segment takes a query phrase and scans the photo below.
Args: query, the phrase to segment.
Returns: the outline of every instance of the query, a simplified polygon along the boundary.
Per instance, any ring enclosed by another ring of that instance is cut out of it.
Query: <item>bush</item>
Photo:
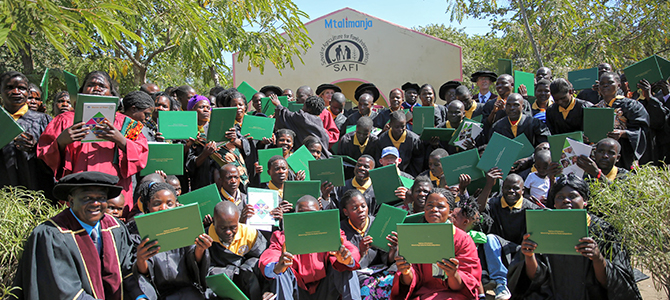
[[[61,208],[52,206],[54,205],[44,197],[43,193],[26,189],[22,187],[4,187],[0,191],[0,298],[5,299],[9,294],[14,276],[18,265],[18,261],[23,250],[23,246],[25,241],[34,228],[41,223],[60,212]]]
[[[627,180],[617,182],[610,184],[596,182],[591,184],[592,197],[589,210],[598,215],[611,224],[619,231],[625,245],[632,257],[631,262],[634,266],[644,268],[652,274],[654,285],[659,291],[662,287],[670,298],[670,173],[667,166],[661,167],[643,166],[636,169],[635,174],[630,174]]]

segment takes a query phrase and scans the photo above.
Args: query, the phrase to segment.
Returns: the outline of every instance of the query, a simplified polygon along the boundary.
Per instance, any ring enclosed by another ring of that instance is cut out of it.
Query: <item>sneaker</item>
[[[496,288],[495,289],[495,300],[507,300],[511,298],[511,294],[506,285],[502,284],[497,284]]]

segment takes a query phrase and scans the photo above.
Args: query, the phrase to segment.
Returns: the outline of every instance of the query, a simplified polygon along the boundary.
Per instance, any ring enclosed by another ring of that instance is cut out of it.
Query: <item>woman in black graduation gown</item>
[[[587,214],[587,220],[589,227],[589,237],[582,238],[576,248],[581,255],[534,254],[537,244],[533,242],[530,234],[525,235],[521,247],[522,258],[510,266],[508,275],[510,288],[514,299],[567,299],[571,300],[620,299],[642,299],[637,287],[626,248],[621,244],[621,238],[613,226],[592,214]],[[590,195],[588,184],[571,173],[570,175],[558,178],[548,195],[548,206],[558,209],[586,209]]]

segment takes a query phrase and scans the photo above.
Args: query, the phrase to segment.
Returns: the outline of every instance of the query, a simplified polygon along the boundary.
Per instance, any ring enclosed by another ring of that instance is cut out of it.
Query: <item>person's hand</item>
[[[389,250],[389,260],[393,260],[397,252],[398,242],[397,232],[393,231],[390,234],[386,236],[386,240],[388,241],[387,245],[390,249]]]
[[[608,133],[607,135],[608,137],[613,139],[618,140],[621,138],[626,138],[627,136],[627,135],[625,130],[618,129],[614,129],[613,131]]]
[[[584,144],[590,145],[591,143],[589,139],[586,135],[583,135],[583,140]]]
[[[275,144],[274,143],[272,138],[263,137],[261,141],[260,142],[261,145]]]
[[[321,195],[324,200],[328,200],[330,195],[334,189],[335,188],[333,184],[328,181],[324,181],[321,185],[320,189],[321,191]]]
[[[537,247],[536,243],[529,239],[530,237],[530,233],[529,235],[528,233],[523,236],[523,240],[521,246],[521,253],[527,257],[532,257],[534,256],[534,252]]]
[[[213,223],[213,219],[211,215],[209,214],[207,214],[203,219],[203,227],[206,228],[207,228]]]
[[[149,259],[158,253],[160,249],[160,246],[157,246],[158,241],[149,242],[149,238],[145,238],[137,247],[136,262],[135,262],[137,269],[140,274],[148,274],[148,265],[147,260]]]
[[[599,80],[596,80],[594,84],[592,86],[592,90],[597,91],[595,92],[599,92]]]
[[[64,147],[74,142],[83,140],[88,132],[88,127],[84,127],[85,123],[84,122],[80,122],[62,131],[57,138],[57,142],[60,147]]]
[[[23,132],[18,136],[14,139],[15,147],[20,151],[28,152],[32,152],[35,148],[37,141],[31,134],[27,132]]]
[[[330,254],[335,256],[337,261],[346,266],[351,265],[353,262],[353,258],[349,250],[343,245],[341,245],[338,251],[334,252],[329,252]],[[344,244],[344,239],[342,236],[341,239],[342,244]]]
[[[550,162],[550,163],[547,170],[547,175],[551,178],[555,178],[557,175],[562,173],[563,169],[562,165],[558,162]]]
[[[584,170],[584,172],[585,172],[593,177],[597,177],[598,173],[600,172],[600,170],[595,161],[594,161],[589,157],[584,155],[580,155],[577,160],[577,166]]]
[[[279,206],[283,213],[288,213],[293,211],[293,205],[289,202],[285,200],[283,200],[280,204]]]
[[[271,292],[265,292],[262,297],[263,300],[275,300],[276,298],[276,294],[275,294]]]
[[[188,152],[188,149],[192,147],[195,143],[195,139],[191,137],[189,137],[186,141],[184,148],[184,151],[187,152]]]
[[[270,213],[275,220],[282,220],[283,218],[283,212],[281,208],[281,207],[277,206],[279,207],[274,208]]]
[[[157,142],[164,142],[165,140],[165,139],[162,134],[161,132],[156,132],[155,137],[154,137]]]
[[[194,242],[196,246],[195,250],[204,252],[204,250],[205,250],[212,246],[213,240],[209,235],[203,233],[196,238]]]
[[[475,148],[476,146],[474,139],[470,137],[464,140],[462,145],[467,149],[465,150],[470,150]]]
[[[164,180],[167,179],[167,174],[162,170],[157,170],[153,173],[155,173],[161,176]]]
[[[527,97],[528,95],[527,88],[524,84],[520,84],[522,85],[519,85],[518,89],[518,93],[524,97]]]
[[[501,175],[503,174],[501,169],[496,167],[492,167],[486,174],[486,176],[487,184],[491,184],[491,185],[495,184],[495,180],[502,179],[503,176]]]
[[[206,144],[203,150],[203,155],[208,156],[214,153],[217,149],[216,142],[212,141]]]
[[[505,103],[506,102],[502,99],[497,99],[494,105],[494,111],[495,111],[499,110],[504,109]]]
[[[362,257],[366,255],[371,246],[372,241],[373,243],[373,238],[370,236],[365,236],[359,243],[359,248],[360,256]]]
[[[304,170],[301,170],[296,173],[296,181],[304,181],[306,177],[306,174]]]
[[[231,142],[235,144],[236,140],[237,140],[237,136],[236,129],[234,128],[230,128],[226,131],[225,136],[230,142]]]
[[[519,170],[526,169],[528,164],[533,160],[529,157],[524,157],[526,158],[521,158],[514,162],[513,166],[512,167],[511,172],[518,172]]]
[[[460,174],[459,177],[459,183],[458,188],[459,190],[459,194],[465,194],[465,192],[467,188],[471,183],[471,176],[467,174]]]
[[[122,133],[107,120],[103,120],[102,124],[95,125],[95,135],[99,138],[109,141],[113,142],[119,146],[125,149],[126,140]]]
[[[254,165],[255,173],[258,174],[262,174],[263,172],[263,166],[261,165],[257,162],[255,162]]]
[[[243,138],[246,138],[248,141],[252,141],[253,139],[253,137],[249,134],[251,133],[248,133],[244,135]]]
[[[411,264],[405,260],[405,258],[401,256],[396,256],[395,259],[396,266],[399,272],[403,275],[410,275],[411,271]]]
[[[593,238],[589,237],[584,237],[579,240],[580,243],[574,247],[578,253],[594,262],[603,262],[604,258],[601,253],[597,244]]]
[[[281,104],[279,100],[277,95],[273,94],[271,94],[269,98],[270,98],[271,102],[277,107],[281,106]]]
[[[446,274],[449,277],[454,277],[458,269],[459,263],[458,259],[454,258],[452,258],[448,260],[447,259],[443,259],[437,263],[438,268],[442,269]]]
[[[240,223],[246,223],[247,220],[255,215],[255,211],[252,204],[248,204],[244,206],[240,215]]]
[[[433,148],[438,148],[440,145],[440,141],[439,137],[435,136],[434,136],[430,138],[430,143]]]
[[[292,254],[286,251],[286,248],[285,243],[282,247],[282,253],[278,261],[273,270],[275,274],[281,274],[287,270],[287,269],[293,265],[293,260],[294,258]]]
[[[386,123],[388,124],[385,124],[381,132],[379,133],[382,133],[386,131],[390,130],[390,123]]]
[[[403,186],[399,186],[394,192],[395,196],[404,201],[407,197],[407,195],[408,191],[410,190]]]
[[[638,90],[639,88],[642,92],[642,96],[646,98],[644,99],[650,99],[651,91],[652,88],[651,85],[648,80],[644,79],[641,79],[637,84]]]

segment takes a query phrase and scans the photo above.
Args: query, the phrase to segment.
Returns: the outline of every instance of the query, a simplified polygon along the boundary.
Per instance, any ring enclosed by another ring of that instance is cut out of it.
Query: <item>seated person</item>
[[[584,170],[584,179],[591,180],[600,180],[604,182],[612,182],[616,180],[626,179],[628,171],[615,165],[621,156],[620,152],[621,148],[619,142],[611,138],[605,138],[596,143],[593,159],[583,155],[578,158],[577,165]]]
[[[402,105],[404,102],[404,94],[401,89],[395,88],[390,91],[389,96],[389,107],[385,108],[378,112],[377,116],[373,119],[374,127],[382,129],[382,131],[386,131],[390,128],[386,125],[388,125],[390,118],[390,114],[395,111],[402,109]]]
[[[551,153],[547,150],[536,152],[534,166],[537,171],[530,173],[524,182],[524,196],[527,198],[533,197],[546,206],[546,199],[551,183],[550,175],[548,177],[548,168],[551,161]]]
[[[339,208],[341,211],[341,219],[344,219],[343,205],[342,201],[346,193],[351,190],[358,190],[364,197],[366,201],[366,204],[369,210],[374,211],[377,206],[373,187],[372,186],[372,181],[369,176],[369,172],[374,169],[375,165],[374,159],[368,155],[362,155],[357,161],[354,171],[354,178],[346,180],[344,186],[335,188],[335,197],[330,198],[335,200],[333,208]]]
[[[227,164],[216,170],[214,170],[214,178],[222,199],[227,200],[235,204],[241,214],[241,222],[246,223],[246,213],[245,211],[249,205],[247,201],[247,195],[240,190],[240,176],[237,167],[232,164]]]
[[[505,116],[497,121],[492,127],[488,137],[489,140],[492,135],[495,132],[511,139],[515,139],[518,135],[525,134],[528,139],[533,146],[534,147],[543,142],[547,142],[547,137],[550,133],[547,127],[543,122],[539,120],[524,114],[524,107],[523,106],[525,101],[520,94],[514,93],[509,95],[505,104]]]
[[[154,289],[161,299],[205,299],[203,292],[205,284],[205,279],[210,262],[207,250],[212,244],[212,238],[206,234],[202,234],[195,239],[194,245],[171,250],[166,252],[160,252],[160,246],[157,241],[151,241],[148,237],[144,239],[137,245],[136,261],[132,271],[139,277],[142,276],[148,278]],[[178,205],[176,193],[171,185],[163,182],[159,182],[149,186],[140,197],[142,212],[146,214],[174,208]],[[132,226],[130,232],[136,242],[141,238],[136,226]]]
[[[346,133],[346,128],[353,125],[356,125],[358,120],[362,117],[368,117],[373,120],[377,117],[377,112],[373,111],[372,107],[375,101],[374,96],[368,93],[363,93],[358,99],[358,110],[352,113],[347,119],[343,126],[343,129],[340,134],[340,137]]]
[[[423,176],[419,176],[413,180],[414,182],[411,188],[407,194],[401,208],[409,212],[409,214],[414,214],[423,212],[427,197],[432,189],[434,188],[429,177]]]
[[[398,166],[400,170],[408,173],[415,177],[423,170],[424,156],[424,150],[419,136],[415,133],[406,129],[406,117],[404,111],[397,111],[390,114],[390,130],[380,134],[377,145],[378,153],[387,147],[391,146],[396,148],[400,155],[401,161]]]
[[[381,152],[381,156],[379,160],[381,166],[385,166],[395,164],[398,169],[400,176],[410,179],[414,179],[414,176],[404,172],[398,168],[401,163],[403,159],[401,158],[397,148],[392,146],[383,148]]]
[[[282,148],[284,158],[287,158],[294,153],[293,149],[295,137],[295,131],[288,129],[278,129],[275,133],[274,145],[270,145],[269,147]]]
[[[357,248],[347,240],[345,234],[341,230],[342,245],[337,252],[328,252],[294,255],[285,251],[285,238],[282,231],[275,231],[272,235],[268,249],[260,256],[259,267],[267,278],[271,280],[271,291],[277,295],[277,299],[318,299],[335,300],[340,298],[344,300],[361,299],[358,277],[353,271],[359,269],[360,254]],[[319,201],[312,196],[306,195],[297,200],[297,212],[319,211]]]
[[[341,155],[346,155],[354,159],[358,159],[362,155],[366,154],[376,158],[376,156],[378,137],[371,134],[373,128],[373,120],[368,117],[362,117],[357,120],[355,132],[345,133],[340,140],[337,153]]]
[[[256,92],[252,97],[250,103],[251,103],[254,110],[252,114],[252,115],[257,116],[264,117],[268,117],[262,111],[262,103],[261,99],[266,97],[265,93],[260,92]]]
[[[269,189],[277,191],[280,198],[283,199],[283,194],[284,182],[295,180],[302,181],[305,177],[305,172],[301,170],[295,175],[291,172],[289,172],[288,164],[282,156],[276,155],[269,159],[268,164],[268,169],[267,171],[271,178],[269,182],[264,184],[263,188]],[[279,207],[283,213],[290,212],[294,209],[292,205],[289,201],[281,200]],[[253,209],[249,210],[251,206],[247,205],[247,211],[246,215],[253,214]]]
[[[546,123],[549,129],[552,134],[558,134],[569,133],[577,131],[583,131],[583,109],[594,105],[590,102],[585,100],[579,99],[574,96],[574,90],[570,82],[563,78],[559,78],[550,83],[550,91],[555,104],[548,108],[546,114]]]
[[[582,255],[562,255],[550,254],[540,255],[533,253],[538,244],[532,241],[533,235],[525,233],[521,247],[521,252],[524,258],[520,263],[510,266],[510,287],[519,299],[642,299],[636,284],[626,248],[621,243],[621,238],[612,225],[592,214],[587,214],[587,221],[589,228],[589,236],[581,238],[574,251]],[[589,184],[572,174],[559,177],[549,193],[548,204],[553,209],[585,209],[590,198]]]
[[[401,256],[395,257],[398,270],[395,276],[390,299],[452,299],[457,300],[474,299],[478,294],[478,287],[481,275],[481,268],[475,244],[472,239],[461,229],[454,227],[454,240],[455,258],[445,258],[433,264],[410,264]],[[451,213],[449,202],[454,203],[453,195],[447,190],[438,188],[429,193],[425,207],[425,222],[430,223],[446,223]]]
[[[240,212],[235,204],[229,201],[222,201],[215,206],[213,214],[213,224],[206,230],[213,241],[210,251],[211,263],[207,275],[214,275],[224,273],[238,286],[249,299],[262,299],[262,290],[259,275],[258,262],[261,255],[267,246],[266,239],[258,230],[244,224],[240,224]],[[207,294],[212,293],[208,289]]]
[[[443,176],[443,171],[440,159],[449,155],[445,149],[441,148],[437,148],[430,153],[428,160],[429,161],[428,165],[429,169],[422,172],[417,176],[425,176],[429,177],[432,183],[435,188],[439,187],[443,187],[445,185],[440,185],[440,181]]]
[[[476,99],[472,97],[470,90],[464,85],[459,85],[455,90],[456,101],[457,99],[463,104],[464,108],[464,114],[465,118],[472,119],[482,114],[484,103],[478,103]]]
[[[386,237],[390,251],[385,251],[372,246],[373,238],[367,234],[371,224],[375,221],[375,217],[368,214],[369,208],[363,195],[357,190],[353,189],[348,191],[343,195],[341,205],[344,213],[346,217],[341,221],[340,227],[344,232],[348,241],[357,247],[359,251],[361,259],[360,264],[362,270],[356,271],[361,287],[361,296],[365,299],[389,299],[395,272],[394,260],[397,250],[397,235],[391,234]]]
[[[305,101],[303,108],[295,112],[291,112],[285,106],[284,108],[276,97],[271,97],[272,102],[277,108],[275,112],[275,118],[276,120],[275,129],[291,129],[296,135],[294,142],[294,147],[298,148],[302,145],[301,142],[308,136],[314,136],[318,138],[322,145],[329,145],[329,134],[319,116],[324,111],[325,107],[324,100],[317,96],[310,96]]]
[[[535,91],[536,101],[532,104],[531,109],[531,115],[535,118],[540,120],[546,124],[546,113],[549,108],[553,105],[553,101],[550,90],[551,81],[547,79],[540,79],[535,85]]]

